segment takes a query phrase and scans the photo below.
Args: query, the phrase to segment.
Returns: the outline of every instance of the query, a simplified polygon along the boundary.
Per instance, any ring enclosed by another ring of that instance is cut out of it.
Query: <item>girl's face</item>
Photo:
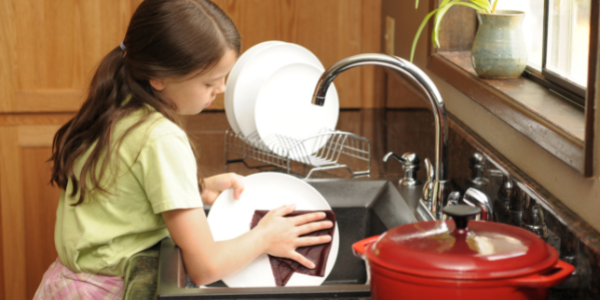
[[[182,115],[192,115],[200,113],[203,109],[211,105],[217,95],[225,92],[225,78],[232,68],[237,58],[236,51],[229,49],[214,67],[208,71],[192,77],[176,78],[150,79],[150,83],[155,90],[159,92],[162,96],[172,101],[177,105],[178,113]]]

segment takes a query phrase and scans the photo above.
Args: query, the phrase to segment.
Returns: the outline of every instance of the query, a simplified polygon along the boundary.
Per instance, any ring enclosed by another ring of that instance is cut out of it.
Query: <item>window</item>
[[[522,77],[514,80],[479,79],[472,66],[470,47],[475,35],[477,22],[473,10],[468,8],[451,10],[444,18],[448,25],[440,35],[442,47],[438,48],[431,55],[427,65],[428,69],[475,103],[479,104],[501,120],[565,163],[586,176],[593,176],[594,132],[594,106],[599,102],[596,98],[596,68],[599,57],[598,47],[600,14],[600,2],[589,0],[499,0],[497,10],[520,10],[526,13],[523,29],[529,53],[529,65]]]
[[[529,56],[528,61],[528,73],[533,74],[546,81],[551,85],[555,85],[555,90],[562,94],[572,94],[576,97],[568,97],[582,105],[587,84],[590,22],[591,0],[499,0],[497,9],[525,11],[526,15],[523,26]]]

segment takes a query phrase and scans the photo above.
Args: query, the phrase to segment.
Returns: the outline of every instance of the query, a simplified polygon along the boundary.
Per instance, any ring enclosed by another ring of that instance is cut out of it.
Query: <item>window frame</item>
[[[549,33],[549,14],[550,0],[544,0],[544,16],[543,27],[544,25],[543,36],[542,65],[541,76],[540,80],[546,81],[547,86],[552,89],[563,95],[570,100],[584,107],[585,107],[585,99],[586,87],[584,87],[547,68],[548,37]],[[540,77],[539,73],[535,72],[531,72],[536,69],[527,66],[528,76],[535,76]],[[590,0],[590,5],[593,5],[594,0]],[[590,13],[593,14],[592,9],[590,9]],[[591,18],[590,14],[590,26],[591,26]]]
[[[427,68],[486,109],[565,163],[587,177],[593,176],[594,103],[598,54],[599,1],[591,1],[590,32],[590,40],[588,62],[588,85],[583,98],[567,88],[562,88],[548,79],[547,73],[541,74],[537,70],[530,68],[519,78],[514,80],[487,80],[478,78],[471,66],[465,65],[463,56],[462,63],[448,54],[464,52],[471,47],[474,33],[463,33],[460,29],[477,23],[474,11],[468,12],[463,8],[462,12],[455,8],[449,10],[444,19],[440,36],[442,47],[436,48],[430,43],[430,53]],[[579,105],[579,113],[574,111],[567,115],[544,112],[531,107],[518,97],[520,86],[526,82],[531,88],[531,82],[543,88],[546,92],[535,93],[539,101],[550,101],[557,106],[576,103]],[[576,122],[580,132],[575,135],[566,128]],[[456,40],[470,41],[457,45]],[[438,1],[432,1],[436,7]],[[450,40],[444,41],[445,35]],[[472,17],[465,17],[468,13]],[[582,102],[586,107],[581,107]]]

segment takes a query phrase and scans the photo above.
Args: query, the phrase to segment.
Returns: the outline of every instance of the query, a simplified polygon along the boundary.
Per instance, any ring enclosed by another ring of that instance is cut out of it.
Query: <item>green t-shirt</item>
[[[94,190],[87,192],[83,203],[75,206],[69,205],[77,202],[79,195],[71,196],[72,183],[69,179],[66,191],[62,191],[59,201],[55,231],[55,243],[61,262],[73,271],[97,274],[123,276],[126,265],[129,257],[152,246],[169,235],[161,213],[170,210],[202,207],[197,178],[196,162],[188,138],[183,130],[160,114],[150,109],[141,109],[117,122],[114,129],[113,147],[127,129],[137,122],[145,115],[151,112],[150,118],[127,134],[118,152],[114,155],[109,168],[101,180],[101,186],[109,192]],[[93,147],[75,161],[74,172],[78,176]],[[88,186],[92,186],[88,175]]]

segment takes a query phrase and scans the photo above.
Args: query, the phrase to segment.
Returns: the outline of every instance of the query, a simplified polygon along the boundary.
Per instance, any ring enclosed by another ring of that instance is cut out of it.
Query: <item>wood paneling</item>
[[[64,89],[56,89],[52,90],[21,90],[15,93],[15,98],[16,102],[12,106],[12,111],[17,112],[57,112],[74,111],[78,110],[84,100],[84,89],[72,89],[68,90]]]
[[[49,148],[52,146],[52,142],[54,135],[60,127],[60,125],[48,125],[44,126],[19,126],[17,129],[17,133],[19,146],[24,148],[39,147],[44,147]],[[47,157],[50,157],[51,153],[48,153]]]
[[[362,0],[361,39],[362,39],[361,48],[361,53],[372,52],[382,52],[381,45],[381,1],[366,0]],[[361,86],[362,88],[362,103],[361,107],[366,108],[380,108],[385,106],[384,91],[384,77],[382,68],[371,66],[365,66],[362,70]]]
[[[267,40],[279,40],[299,44],[313,52],[321,61],[326,68],[344,57],[365,52],[380,52],[380,19],[381,1],[365,0],[247,0],[240,1],[217,0],[216,2],[232,19],[238,28],[242,38],[242,51]],[[363,67],[347,71],[336,79],[335,84],[339,94],[341,107],[346,108],[377,107],[375,92],[375,74],[374,67]],[[222,97],[219,97],[210,109],[223,109]]]
[[[85,96],[85,91],[100,60],[123,39],[130,17],[141,0],[78,1],[74,0],[57,1],[47,0],[11,0],[0,3],[0,39],[0,63],[3,67],[0,74],[0,112],[56,112],[77,111]],[[380,0],[216,0],[218,4],[230,15],[238,27],[243,40],[243,50],[266,40],[280,40],[300,44],[314,52],[326,67],[340,59],[360,52],[380,52]],[[375,75],[373,67],[365,67],[345,72],[336,81],[342,108],[377,107],[375,100]],[[210,109],[224,109],[223,99],[220,95]]]
[[[14,125],[0,128],[0,178],[0,203],[2,207],[2,220],[3,252],[5,299],[26,299],[25,266],[26,266],[25,247],[24,211],[21,176],[22,172],[20,163],[21,161],[21,155],[18,144],[17,128]]]
[[[439,34],[440,48],[436,51],[470,51],[476,34],[477,26],[475,10],[469,7],[455,5],[444,15],[440,27],[440,36]],[[422,33],[427,35],[430,40],[430,31]],[[460,31],[456,29],[460,27]]]
[[[21,153],[22,159],[23,181],[23,187],[25,230],[26,283],[27,299],[32,299],[43,275],[52,262],[56,260],[58,255],[54,244],[54,226],[56,219],[56,211],[60,194],[60,189],[49,184],[51,170],[46,162],[51,154],[51,148],[47,147],[24,147]]]
[[[12,24],[12,18],[8,16],[12,14],[12,8],[11,1],[0,1],[0,65],[3,67],[0,67],[0,112],[5,111],[9,111],[14,97],[14,84],[11,60],[14,56],[14,44],[12,41],[16,40]]]
[[[431,105],[425,96],[424,93],[414,86],[414,82],[407,80],[397,72],[392,70],[386,70],[386,108],[406,108],[410,109],[415,108],[423,108],[431,110]]]
[[[74,113],[53,114],[47,113],[49,114],[0,114],[0,126],[13,125],[28,125],[51,124],[64,124],[74,117]]]
[[[418,9],[415,9],[415,1],[383,0],[381,13],[383,17],[389,16],[395,19],[396,26],[395,31],[394,43],[395,55],[407,60],[409,59],[411,46],[418,28],[425,16],[431,11],[436,0],[420,1]],[[419,39],[416,49],[415,57],[413,63],[419,66],[422,62],[426,62],[427,56],[427,51],[430,39],[429,35],[431,27],[428,25],[423,31]]]
[[[120,43],[124,36],[129,19],[140,0],[123,1],[119,0],[88,1],[68,0],[60,1],[44,0],[10,0],[1,2],[0,17],[2,24],[0,29],[1,45],[0,63],[3,67],[0,76],[1,93],[0,112],[12,112],[73,111],[78,109],[95,68],[103,56]]]
[[[4,290],[4,299],[31,299],[37,288],[44,272],[57,256],[54,245],[54,233],[55,215],[59,193],[59,189],[49,185],[50,174],[49,166],[46,162],[51,153],[51,145],[53,136],[60,124],[48,125],[0,126],[0,158],[2,162],[0,166],[0,199],[1,211]]]

